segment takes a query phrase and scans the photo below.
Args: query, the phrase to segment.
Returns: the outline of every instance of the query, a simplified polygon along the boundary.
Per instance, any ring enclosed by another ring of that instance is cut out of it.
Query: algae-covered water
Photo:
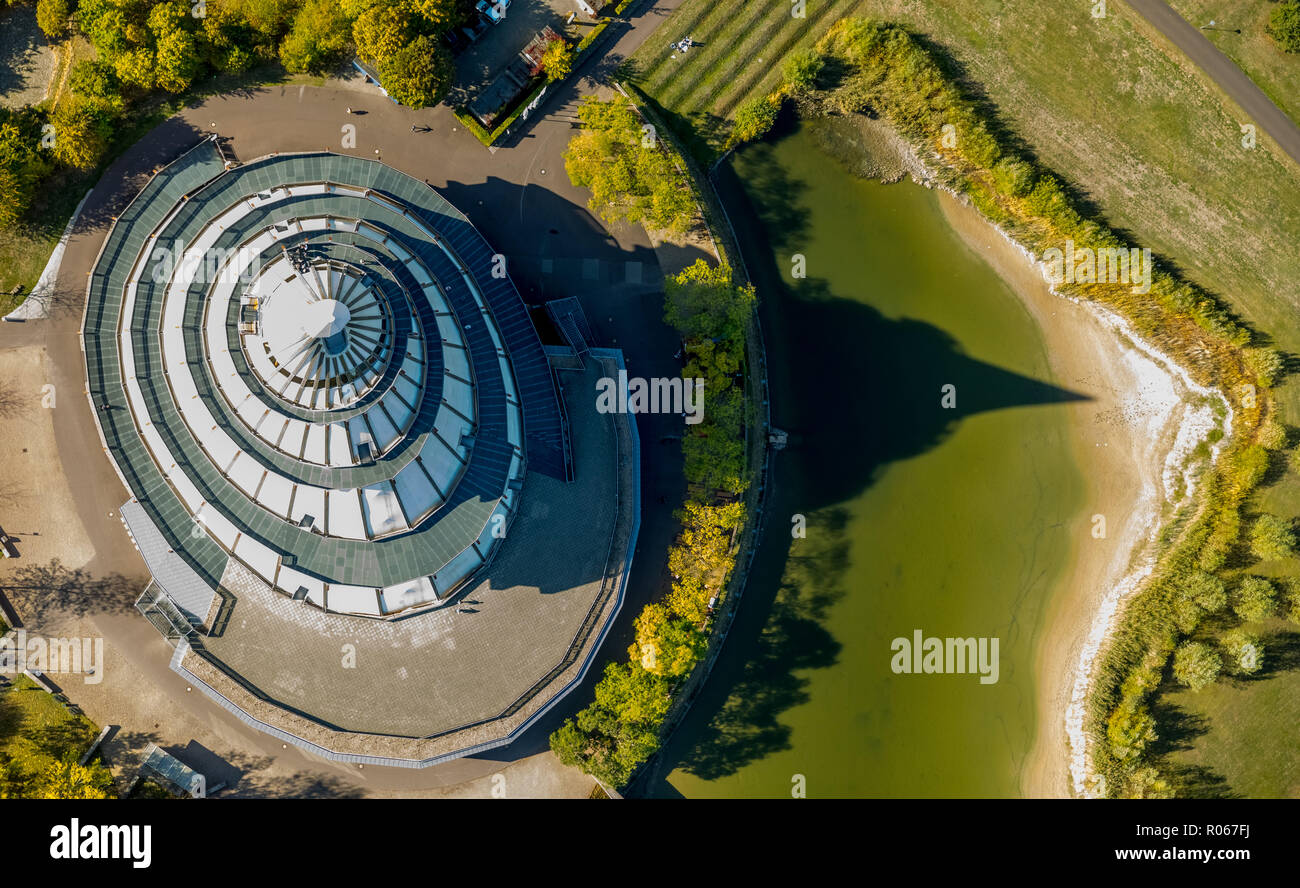
[[[1010,288],[948,228],[935,193],[910,183],[887,185],[856,178],[817,147],[822,143],[806,123],[781,139],[744,148],[719,175],[719,186],[760,294],[769,361],[774,425],[791,433],[791,446],[775,459],[765,536],[735,625],[704,691],[641,790],[655,795],[754,796],[1012,796],[1035,733],[1034,641],[1071,550],[1064,526],[1082,503],[1083,481],[1072,460],[1063,401],[1075,396],[1051,378],[1039,329]],[[896,674],[891,668],[894,638],[912,638],[917,629],[925,636],[998,639],[997,683],[981,683],[979,674]],[[804,516],[806,536],[794,538],[795,514]]]

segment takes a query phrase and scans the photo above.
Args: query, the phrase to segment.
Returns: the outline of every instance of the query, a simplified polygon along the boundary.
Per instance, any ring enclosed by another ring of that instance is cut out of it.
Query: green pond
[[[819,148],[809,123],[776,140],[743,149],[719,174],[719,187],[744,247],[747,267],[760,292],[775,426],[790,433],[790,447],[775,457],[764,539],[738,616],[711,678],[640,791],[651,795],[788,797],[799,782],[809,797],[1013,797],[1036,730],[1034,655],[1047,608],[1072,552],[1066,525],[1078,521],[1085,487],[1073,459],[1064,402],[1076,396],[1053,381],[1038,327],[1011,289],[947,226],[936,193],[910,183],[886,185],[857,178]],[[917,631],[927,636],[999,639],[998,682],[982,684],[977,674],[894,674],[892,640]],[[806,518],[806,537],[792,537],[796,513]],[[948,385],[955,386],[955,408],[941,403]],[[793,276],[798,253],[803,259],[805,276]]]

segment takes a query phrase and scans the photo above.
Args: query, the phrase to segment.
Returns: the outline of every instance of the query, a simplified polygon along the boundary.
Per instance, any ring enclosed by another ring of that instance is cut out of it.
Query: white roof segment
[[[362,501],[368,536],[372,538],[403,531],[409,529],[397,495],[388,481],[361,489]]]
[[[328,606],[330,610],[377,616],[382,615],[378,599],[378,590],[373,587],[329,584],[327,594]]]
[[[434,587],[428,577],[419,577],[406,582],[385,587],[380,593],[380,601],[383,612],[389,614],[411,607],[434,601],[437,597]]]

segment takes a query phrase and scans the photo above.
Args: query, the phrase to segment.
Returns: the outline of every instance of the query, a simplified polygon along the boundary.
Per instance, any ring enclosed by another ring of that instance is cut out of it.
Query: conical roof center
[[[323,299],[308,304],[303,308],[302,329],[306,336],[318,339],[327,339],[336,335],[344,329],[351,319],[351,311],[343,302],[332,299]]]

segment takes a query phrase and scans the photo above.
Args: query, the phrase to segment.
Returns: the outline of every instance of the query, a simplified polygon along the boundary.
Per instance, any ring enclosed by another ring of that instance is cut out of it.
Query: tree
[[[1221,644],[1230,662],[1238,673],[1248,675],[1257,673],[1263,667],[1264,649],[1258,637],[1239,628],[1226,632],[1221,640]]]
[[[1152,767],[1136,768],[1126,779],[1125,796],[1131,799],[1167,799],[1173,797],[1173,790],[1167,779],[1162,776],[1158,770]]]
[[[379,0],[361,13],[353,25],[352,33],[358,56],[364,61],[377,66],[409,45],[416,35],[414,16],[406,7],[388,0]]]
[[[814,88],[825,63],[823,57],[813,49],[804,49],[791,54],[783,65],[783,75],[785,83],[798,93]]]
[[[670,678],[681,677],[688,673],[703,656],[707,647],[707,637],[689,621],[674,617],[665,606],[651,603],[644,608],[635,622],[636,640],[629,650],[629,655],[649,672]]]
[[[9,228],[20,218],[29,206],[31,197],[30,186],[25,182],[20,174],[9,167],[0,165],[0,229]]]
[[[108,799],[113,797],[111,793],[111,775],[101,766],[86,767],[69,761],[52,763],[42,772],[36,788],[37,797],[48,799]]]
[[[422,19],[426,33],[439,34],[448,29],[460,19],[465,17],[457,4],[457,0],[407,0],[408,4]]]
[[[687,231],[695,222],[696,208],[690,183],[659,145],[652,126],[644,125],[629,101],[621,96],[604,102],[588,95],[580,105],[577,113],[584,127],[570,142],[564,154],[566,170],[572,184],[592,190],[589,207],[609,223],[624,221],[640,223],[653,230]]]
[[[188,89],[199,71],[199,65],[194,37],[187,31],[177,29],[162,33],[157,39],[155,83],[159,87],[171,93],[180,93]]]
[[[1259,558],[1265,560],[1275,560],[1290,557],[1294,552],[1296,537],[1289,522],[1275,515],[1263,514],[1255,522],[1251,530],[1250,539],[1251,551]]]
[[[564,80],[571,72],[575,56],[574,48],[562,38],[550,41],[542,53],[541,62],[542,69],[545,73],[548,81],[554,82]]]
[[[28,107],[16,111],[0,107],[0,227],[10,226],[23,216],[31,206],[37,183],[50,170],[49,152],[40,149],[43,127],[46,122],[45,111]]]
[[[1276,612],[1275,588],[1269,580],[1261,577],[1249,576],[1240,581],[1234,593],[1233,609],[1237,616],[1246,621],[1256,621],[1265,619]]]
[[[120,92],[120,84],[112,65],[101,59],[89,59],[78,62],[73,68],[70,77],[70,87],[73,93],[84,96],[98,98],[116,98]]]
[[[721,575],[732,564],[728,557],[732,532],[743,524],[745,511],[742,503],[736,502],[720,505],[710,505],[689,499],[678,515],[682,524],[682,530],[676,545],[670,549],[668,563],[670,572],[676,577],[697,576],[703,579],[721,579]]]
[[[1179,620],[1179,629],[1185,633],[1190,633],[1203,614],[1219,613],[1227,604],[1226,587],[1222,580],[1207,572],[1196,570],[1181,580],[1178,587],[1181,607],[1178,608]]]
[[[1145,706],[1131,704],[1126,701],[1119,706],[1112,715],[1107,724],[1107,736],[1113,756],[1122,761],[1140,758],[1146,747],[1157,739],[1154,719]]]
[[[117,76],[123,83],[145,90],[150,90],[155,86],[156,80],[154,52],[148,47],[138,47],[119,54],[114,61],[114,69]]]
[[[1272,10],[1266,31],[1285,52],[1300,53],[1300,0],[1284,0]]]
[[[702,259],[697,259],[693,264],[665,282],[665,320],[685,336],[690,337],[743,341],[744,331],[756,303],[756,293],[752,285],[738,286],[734,284],[731,269],[727,264],[712,266]]]
[[[70,21],[71,7],[69,0],[37,0],[36,9],[36,15],[37,23],[41,30],[50,40],[55,41],[61,40],[68,30]]]
[[[323,71],[334,65],[341,57],[350,33],[350,23],[335,0],[306,0],[294,20],[292,29],[279,48],[279,56],[287,71],[298,73]]]
[[[288,31],[293,23],[300,0],[240,0],[240,13],[252,28],[265,38],[266,45],[272,45]]]
[[[637,767],[659,748],[659,731],[671,703],[666,680],[634,663],[630,665],[611,663],[597,684],[593,703],[578,713],[576,719],[567,721],[550,737],[551,748],[564,764],[577,767],[614,787],[622,786]]]
[[[760,95],[748,99],[738,107],[735,115],[729,144],[733,146],[756,140],[766,134],[776,122],[780,109],[780,105],[767,96]]]
[[[117,109],[110,100],[81,96],[74,94],[59,104],[52,119],[54,130],[54,155],[59,162],[81,170],[90,170],[97,166],[107,150],[116,117]]]
[[[1194,691],[1198,691],[1215,682],[1222,668],[1222,661],[1218,654],[1208,646],[1199,642],[1185,642],[1176,649],[1172,673],[1177,680]]]
[[[710,493],[719,490],[738,495],[745,489],[744,468],[744,442],[736,435],[707,422],[699,426],[683,440],[684,475],[689,483],[702,485]]]
[[[454,65],[449,52],[430,36],[420,36],[388,57],[379,68],[384,87],[392,98],[407,107],[420,108],[439,104],[449,91],[455,75]]]

